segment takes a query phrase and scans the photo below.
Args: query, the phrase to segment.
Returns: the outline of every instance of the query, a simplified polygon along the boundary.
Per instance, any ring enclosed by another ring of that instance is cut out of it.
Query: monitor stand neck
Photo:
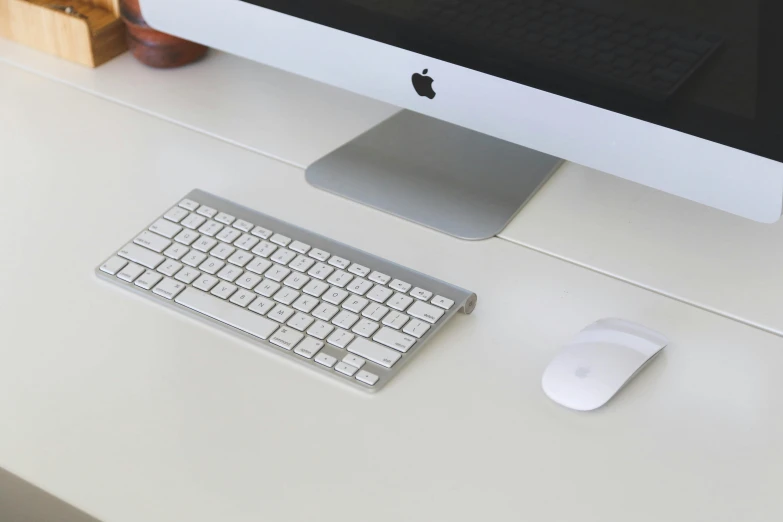
[[[310,166],[305,174],[308,182],[314,186],[462,239],[477,240],[489,238],[500,232],[561,164],[560,159],[439,120],[408,111],[402,111]]]

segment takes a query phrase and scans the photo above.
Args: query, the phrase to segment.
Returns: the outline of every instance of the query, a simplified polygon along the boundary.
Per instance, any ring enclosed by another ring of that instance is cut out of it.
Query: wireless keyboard
[[[460,310],[470,314],[477,304],[476,294],[362,251],[196,189],[154,221],[95,270],[101,278],[249,340],[258,345],[367,391],[378,391]]]

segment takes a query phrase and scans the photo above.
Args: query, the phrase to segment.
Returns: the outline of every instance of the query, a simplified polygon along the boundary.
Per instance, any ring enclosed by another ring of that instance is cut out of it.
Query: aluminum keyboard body
[[[407,364],[457,311],[471,313],[478,297],[471,292],[205,192],[196,189],[171,206],[95,270],[102,279],[249,340],[255,344],[369,393],[379,390]]]

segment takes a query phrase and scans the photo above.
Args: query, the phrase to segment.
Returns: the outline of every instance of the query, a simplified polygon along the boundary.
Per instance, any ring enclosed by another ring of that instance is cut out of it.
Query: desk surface
[[[508,227],[500,237],[783,336],[783,277],[779,277],[783,250],[783,223],[761,225],[578,165],[566,164]],[[213,52],[206,61],[175,71],[155,71],[139,64],[126,54],[94,70],[75,65],[0,39],[0,59],[116,102],[303,168],[396,112],[394,107],[233,56]]]
[[[1,165],[0,218],[6,225],[6,254],[0,274],[0,314],[4,336],[0,348],[0,465],[102,520],[118,522],[375,520],[533,520],[538,522],[769,521],[783,517],[779,488],[783,457],[783,384],[778,369],[783,363],[782,338],[498,238],[475,243],[459,241],[311,188],[298,168],[0,63],[0,149]],[[457,317],[382,393],[369,398],[224,334],[96,280],[91,270],[150,218],[196,186],[474,290],[480,299],[474,315]],[[671,346],[605,409],[580,415],[553,404],[540,391],[540,374],[559,346],[591,321],[612,315],[638,321],[671,337]],[[292,199],[268,198],[269,193],[288,193]]]

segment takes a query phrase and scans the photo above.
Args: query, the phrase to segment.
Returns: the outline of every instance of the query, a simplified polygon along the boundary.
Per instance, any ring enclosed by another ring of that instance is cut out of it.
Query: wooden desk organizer
[[[119,0],[0,0],[0,35],[45,52],[94,68],[123,52],[127,49],[124,25],[119,16]],[[46,6],[56,6],[69,7],[82,16],[77,16]]]

